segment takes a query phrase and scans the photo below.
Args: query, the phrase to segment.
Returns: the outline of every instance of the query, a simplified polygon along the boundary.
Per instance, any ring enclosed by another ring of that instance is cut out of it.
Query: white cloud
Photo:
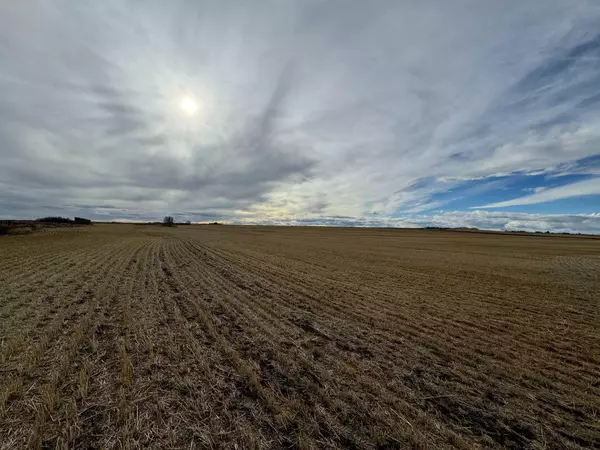
[[[590,195],[600,195],[600,177],[598,177],[569,184],[553,188],[538,190],[533,194],[510,200],[490,204],[476,207],[472,209],[485,208],[497,208],[521,205],[528,205],[542,203],[566,198]]]
[[[538,214],[490,211],[480,210],[478,211],[464,211],[448,212],[431,216],[430,220],[440,226],[454,227],[469,226],[482,229],[540,231],[598,234],[600,233],[600,214]]]
[[[484,230],[504,230],[543,231],[577,233],[594,234],[600,234],[600,213],[592,214],[536,214],[488,211],[481,210],[477,211],[457,211],[428,215],[408,215],[400,218],[378,217],[361,217],[363,218],[333,216],[309,217],[277,217],[266,219],[262,217],[232,217],[227,221],[231,223],[248,224],[294,225],[339,226],[386,227],[414,228],[425,227],[464,228],[476,228]]]

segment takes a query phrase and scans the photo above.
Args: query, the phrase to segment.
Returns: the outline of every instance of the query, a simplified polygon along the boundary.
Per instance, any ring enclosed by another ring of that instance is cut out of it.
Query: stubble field
[[[576,237],[525,236],[412,230],[183,226],[171,229],[157,226],[97,224],[91,227],[49,229],[29,235],[0,237],[0,448],[188,448],[365,448],[496,448],[567,449],[600,447],[600,240]]]

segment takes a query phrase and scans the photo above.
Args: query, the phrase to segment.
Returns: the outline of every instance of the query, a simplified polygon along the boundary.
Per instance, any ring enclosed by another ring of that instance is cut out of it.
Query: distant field
[[[159,448],[296,448],[300,449],[485,448],[567,449],[600,447],[600,240],[577,237],[521,236],[414,230],[183,226],[172,229],[157,226],[97,224],[91,227],[57,228],[27,235],[0,237],[0,448]]]

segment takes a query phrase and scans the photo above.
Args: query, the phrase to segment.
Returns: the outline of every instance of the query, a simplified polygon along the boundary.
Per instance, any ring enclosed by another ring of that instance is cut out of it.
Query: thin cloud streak
[[[523,205],[529,205],[554,201],[561,199],[591,195],[600,195],[600,177],[590,179],[553,188],[540,190],[533,194],[510,200],[490,204],[482,206],[475,207],[472,209],[500,208],[505,207]]]

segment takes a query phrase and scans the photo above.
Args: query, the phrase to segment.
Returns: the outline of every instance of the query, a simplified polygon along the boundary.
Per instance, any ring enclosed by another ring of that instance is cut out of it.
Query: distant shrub
[[[0,225],[0,235],[8,235],[9,233],[10,227],[5,225]]]
[[[173,217],[171,216],[165,216],[163,220],[163,226],[166,226],[171,227],[175,226],[175,222]]]
[[[63,217],[57,216],[49,216],[47,217],[39,218],[38,217],[37,222],[46,223],[64,223],[68,224],[69,223],[74,223],[71,219]]]
[[[64,224],[90,225],[92,223],[91,220],[79,217],[75,217],[74,219],[58,216],[50,216],[36,219],[36,222],[41,223]]]

